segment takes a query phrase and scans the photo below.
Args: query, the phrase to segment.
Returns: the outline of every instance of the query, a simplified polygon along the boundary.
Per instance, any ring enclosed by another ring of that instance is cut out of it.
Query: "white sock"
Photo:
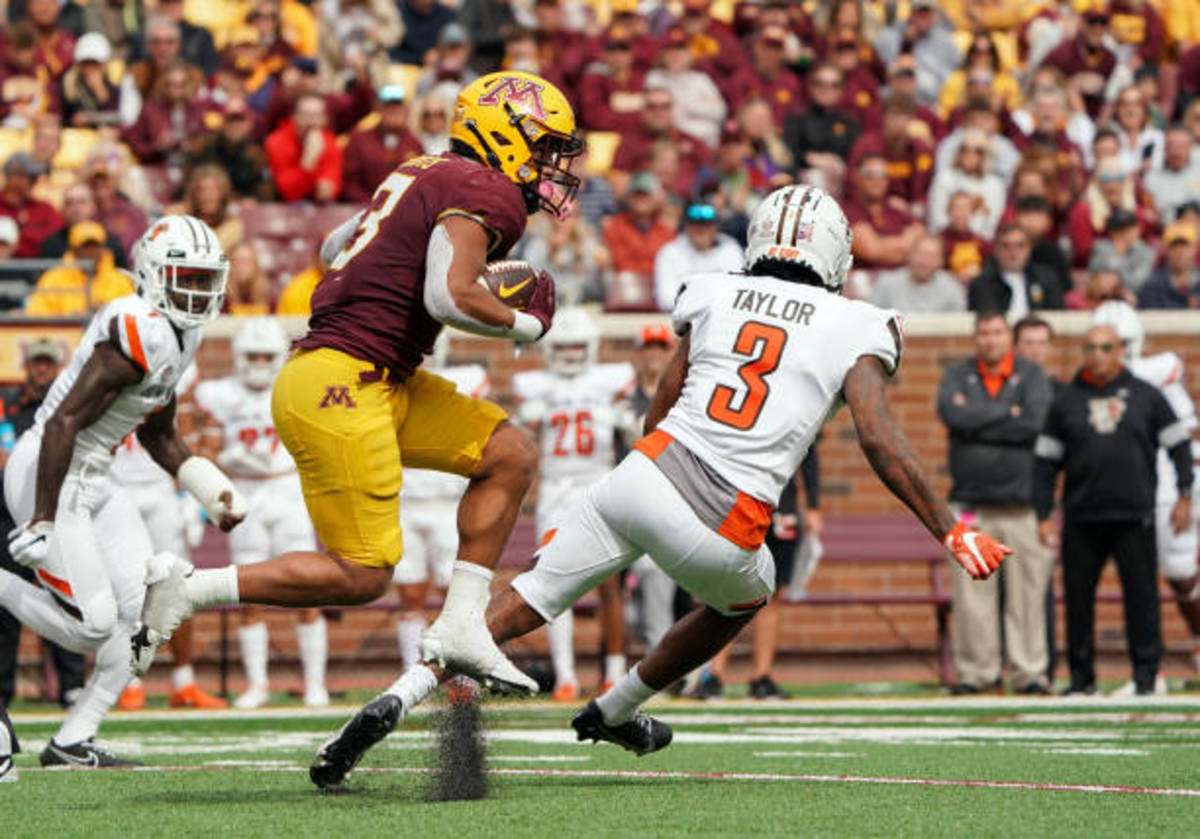
[[[222,568],[195,570],[185,581],[185,590],[190,601],[196,609],[212,605],[234,604],[239,602],[237,566],[230,565]]]
[[[658,691],[646,685],[641,679],[638,672],[638,666],[636,666],[625,675],[607,692],[595,700],[602,713],[605,723],[609,725],[618,725],[629,720],[637,709]]]
[[[192,665],[177,665],[172,672],[172,680],[173,688],[177,691],[181,690],[195,682],[195,674]]]
[[[607,654],[605,657],[604,670],[604,681],[615,683],[625,675],[627,666],[626,658],[624,654]]]
[[[323,616],[318,616],[314,621],[306,623],[296,623],[296,630],[306,693],[324,689],[327,652],[327,633],[326,622]]]
[[[555,675],[555,685],[577,684],[573,643],[573,612],[569,609],[546,624],[550,655]]]
[[[238,634],[243,664],[249,686],[266,688],[267,684],[268,642],[268,629],[264,620],[238,628]]]
[[[397,637],[403,671],[405,672],[420,662],[420,644],[422,635],[427,626],[427,622],[423,615],[412,616],[403,614],[396,624]]]
[[[400,698],[406,713],[410,711],[438,687],[438,679],[429,668],[422,664],[417,663],[409,669],[384,692]]]
[[[97,650],[94,670],[83,691],[68,713],[63,725],[53,739],[58,745],[69,746],[94,737],[102,721],[111,709],[130,679],[129,666],[129,638],[132,633],[132,625],[118,622],[116,630]]]
[[[469,620],[477,616],[482,617],[490,596],[490,584],[494,576],[492,571],[481,566],[459,560],[454,563],[452,575],[438,621],[444,619]]]

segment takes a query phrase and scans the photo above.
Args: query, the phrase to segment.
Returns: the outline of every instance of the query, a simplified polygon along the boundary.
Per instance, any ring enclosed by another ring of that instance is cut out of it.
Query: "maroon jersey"
[[[503,174],[450,152],[437,157],[423,156],[402,163],[377,189],[358,226],[313,293],[309,331],[296,345],[308,349],[328,347],[387,368],[400,376],[411,375],[431,350],[442,324],[429,314],[424,305],[426,253],[431,233],[439,220],[456,214],[480,221],[490,235],[488,261],[504,257],[524,232],[528,214],[521,190]]]

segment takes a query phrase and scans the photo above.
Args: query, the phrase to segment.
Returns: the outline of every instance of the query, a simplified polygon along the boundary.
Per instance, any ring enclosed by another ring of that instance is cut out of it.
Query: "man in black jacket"
[[[994,252],[984,265],[981,272],[971,283],[968,289],[968,308],[972,311],[999,311],[1005,313],[1010,321],[1016,321],[1033,311],[1042,310],[1059,310],[1065,308],[1063,298],[1065,291],[1052,270],[1044,265],[1031,262],[1032,247],[1028,234],[1015,221],[1001,225],[996,237]]]
[[[1112,326],[1093,326],[1085,336],[1084,365],[1073,381],[1055,398],[1036,446],[1034,501],[1042,540],[1049,545],[1055,540],[1054,525],[1051,520],[1057,471],[1064,471],[1062,550],[1067,625],[1068,657],[1071,673],[1070,694],[1095,694],[1094,649],[1094,607],[1096,586],[1108,555],[1115,557],[1121,582],[1127,637],[1137,695],[1153,694],[1162,648],[1154,524],[1157,448],[1164,447],[1173,461],[1180,496],[1170,518],[1177,532],[1190,524],[1190,496],[1193,477],[1189,434],[1158,389],[1134,377],[1122,364],[1123,345]]]
[[[1048,694],[1044,596],[1053,566],[1053,554],[1040,543],[1032,505],[1033,447],[1052,399],[1051,383],[1039,364],[1014,356],[1012,331],[999,311],[978,314],[975,329],[976,355],[947,369],[938,393],[938,413],[948,430],[952,502],[960,506],[960,518],[972,517],[978,526],[998,535],[1015,550],[1001,574],[986,581],[971,580],[966,574],[952,571],[954,615],[952,642],[958,680],[954,694],[975,694],[999,681],[1001,670],[999,576],[1004,584],[1004,635],[1013,689],[1019,693]]]

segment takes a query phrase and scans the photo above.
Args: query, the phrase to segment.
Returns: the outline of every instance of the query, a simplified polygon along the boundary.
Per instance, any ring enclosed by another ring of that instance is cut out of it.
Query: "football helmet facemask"
[[[162,218],[151,226],[133,246],[132,252],[135,283],[139,294],[180,329],[187,330],[197,328],[218,316],[223,302],[228,272],[228,261],[214,232],[200,219],[186,215],[170,215]]]

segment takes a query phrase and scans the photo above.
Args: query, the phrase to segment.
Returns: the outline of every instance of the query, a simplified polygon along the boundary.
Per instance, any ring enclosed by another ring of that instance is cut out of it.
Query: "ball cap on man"
[[[16,152],[8,158],[4,165],[4,175],[9,176],[16,174],[31,178],[35,178],[46,173],[49,169],[44,162],[38,160],[25,152]]]
[[[42,337],[34,340],[25,345],[23,355],[25,363],[40,359],[48,360],[56,364],[61,364],[63,359],[62,349],[58,342],[48,337]]]

